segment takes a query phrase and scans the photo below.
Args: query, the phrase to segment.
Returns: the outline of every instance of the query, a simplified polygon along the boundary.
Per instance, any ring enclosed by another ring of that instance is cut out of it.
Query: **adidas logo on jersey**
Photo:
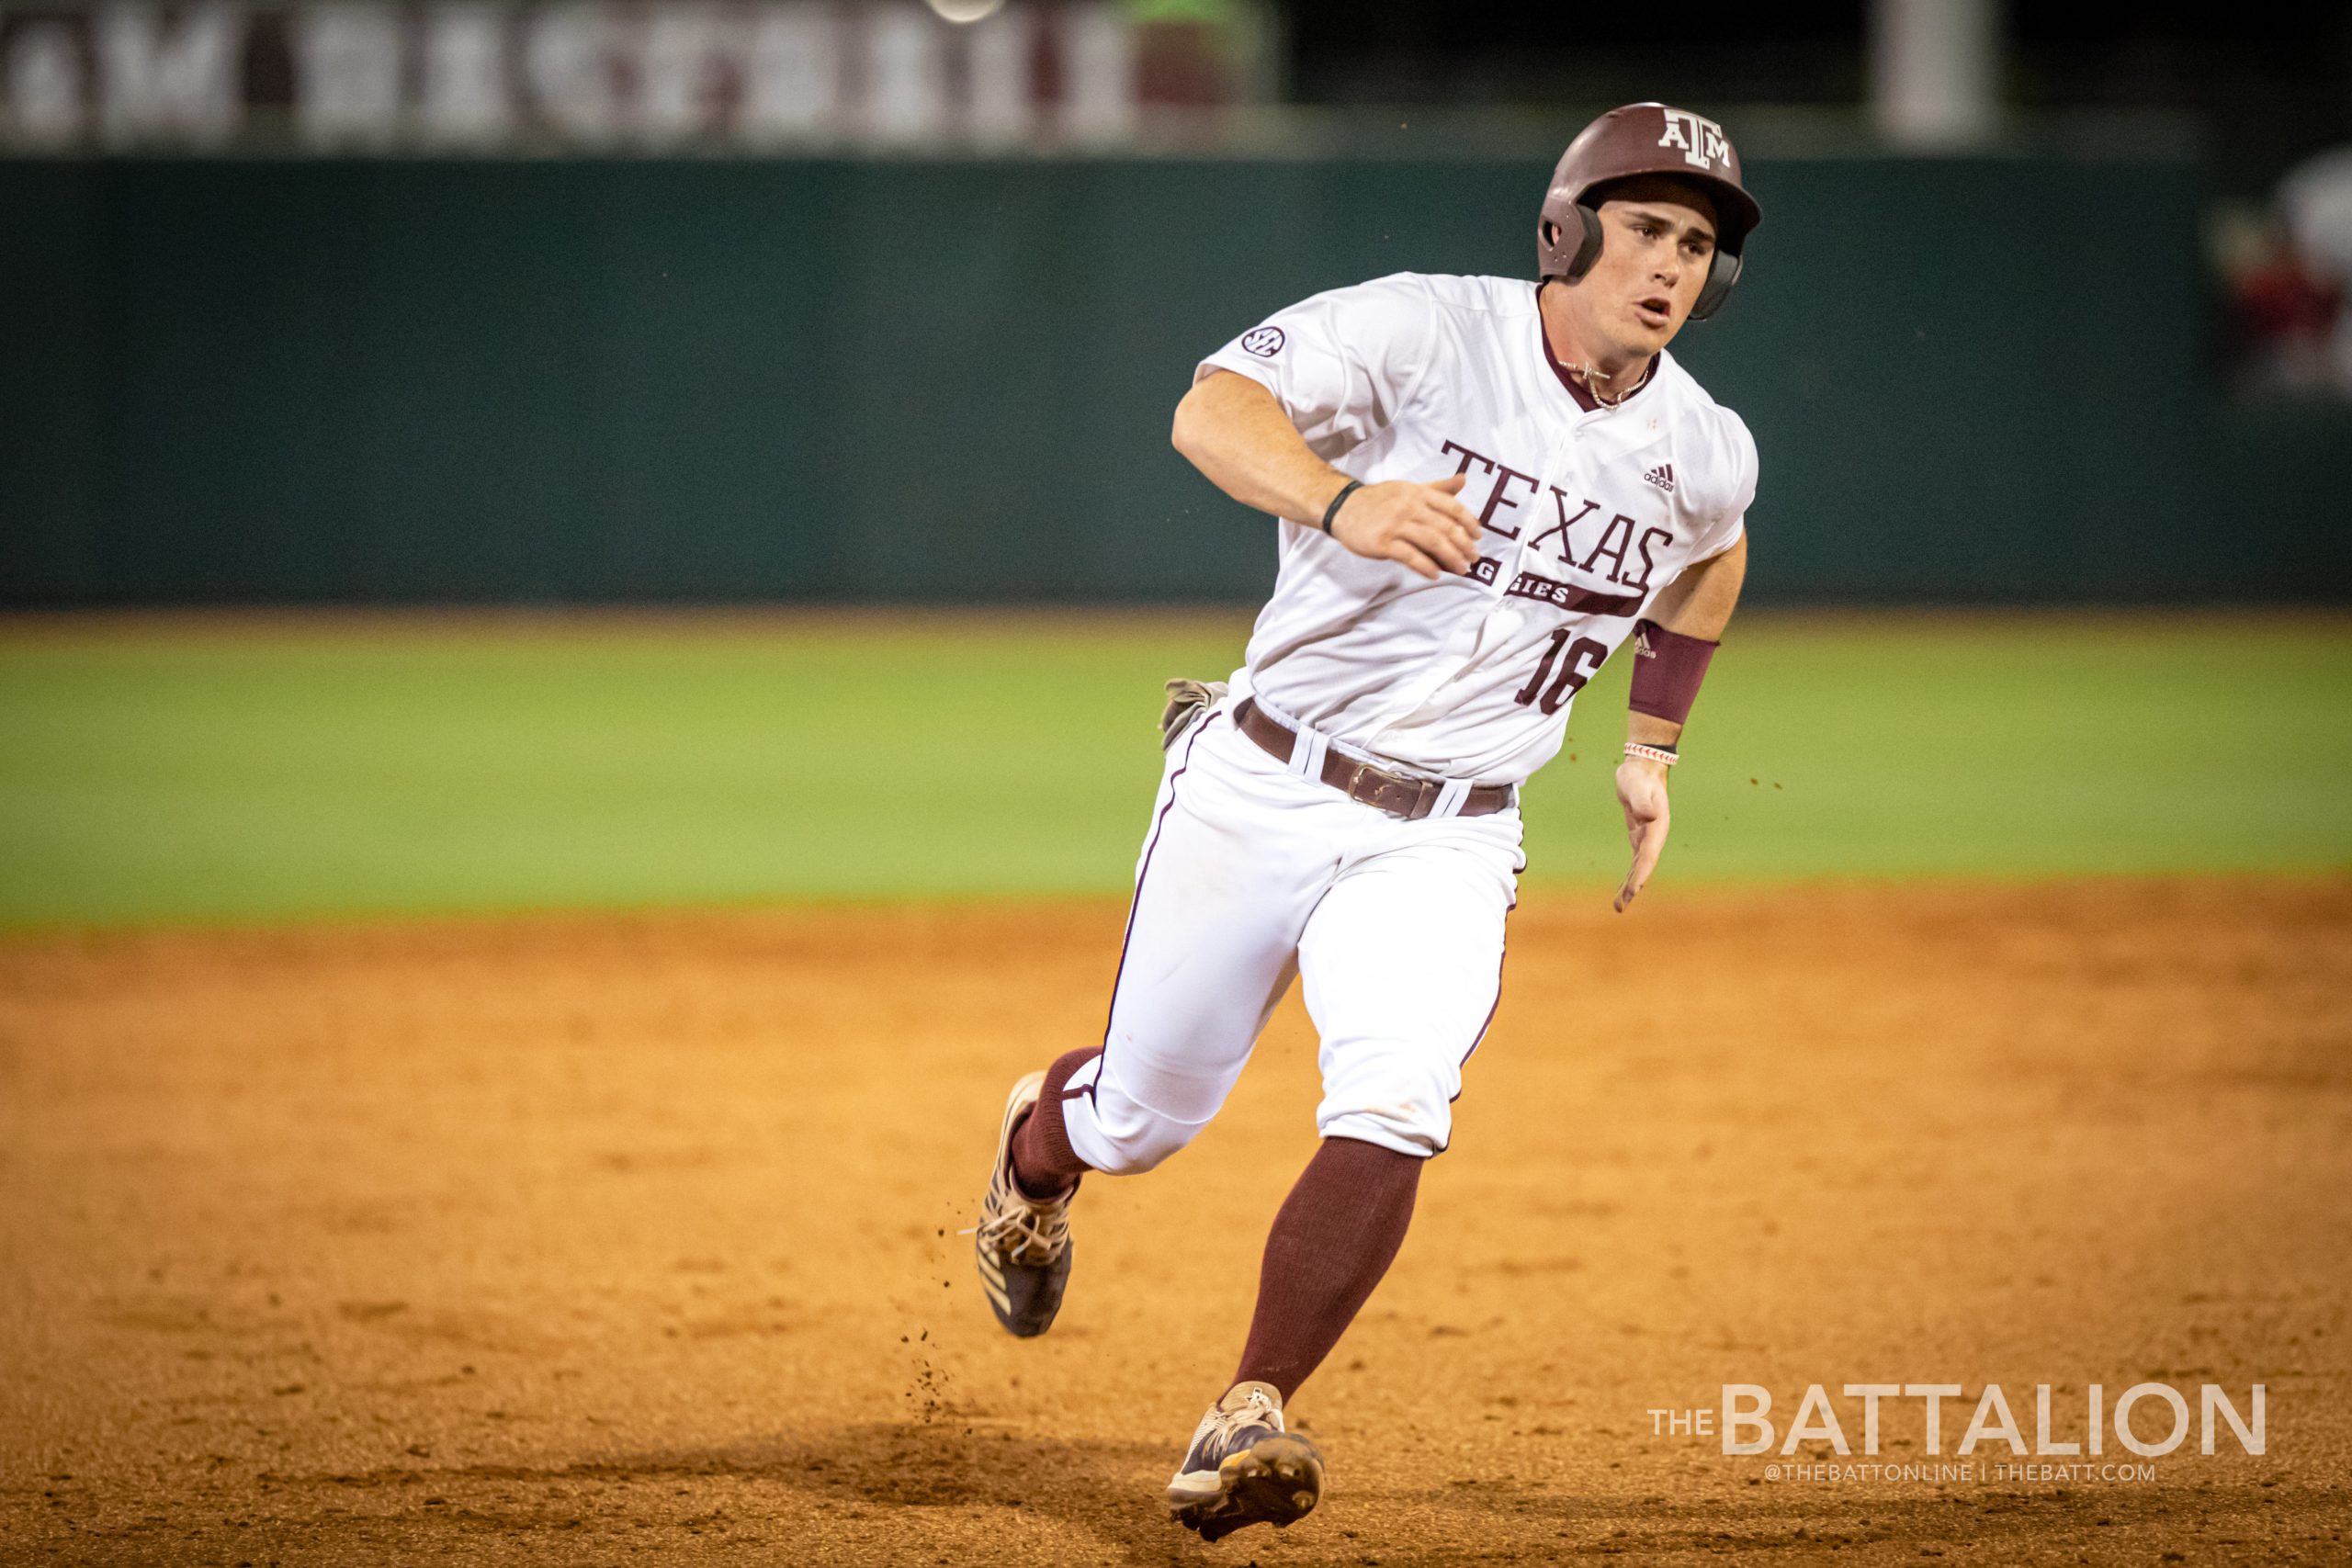
[[[1668,494],[1674,493],[1675,482],[1671,464],[1663,464],[1646,473],[1644,477],[1645,480]]]

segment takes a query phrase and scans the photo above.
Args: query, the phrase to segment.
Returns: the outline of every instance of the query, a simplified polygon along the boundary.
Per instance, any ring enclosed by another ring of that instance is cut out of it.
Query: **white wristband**
[[[1679,753],[1674,750],[1629,741],[1624,745],[1624,755],[1629,758],[1640,757],[1657,761],[1669,768],[1675,765],[1679,760]]]

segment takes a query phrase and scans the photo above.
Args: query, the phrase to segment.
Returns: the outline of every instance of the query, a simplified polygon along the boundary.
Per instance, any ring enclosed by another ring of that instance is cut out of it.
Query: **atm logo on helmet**
[[[1727,164],[1729,149],[1725,135],[1719,124],[1687,111],[1668,108],[1664,110],[1665,131],[1658,143],[1660,147],[1681,147],[1687,164],[1701,168]]]

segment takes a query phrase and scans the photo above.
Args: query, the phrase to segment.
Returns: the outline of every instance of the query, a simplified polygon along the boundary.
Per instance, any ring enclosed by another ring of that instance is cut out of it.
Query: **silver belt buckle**
[[[1418,804],[1423,794],[1422,786],[1415,781],[1403,778],[1368,762],[1358,762],[1351,776],[1348,793],[1353,797],[1385,812],[1410,819],[1413,807]],[[1358,795],[1357,791],[1366,774],[1370,774],[1374,781],[1370,795]]]

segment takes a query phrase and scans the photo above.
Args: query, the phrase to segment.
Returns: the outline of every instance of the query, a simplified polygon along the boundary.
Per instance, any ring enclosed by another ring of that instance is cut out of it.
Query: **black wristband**
[[[1332,534],[1332,525],[1337,513],[1344,501],[1358,489],[1362,488],[1362,481],[1351,479],[1335,496],[1327,508],[1320,524],[1322,531],[1329,535]]]

